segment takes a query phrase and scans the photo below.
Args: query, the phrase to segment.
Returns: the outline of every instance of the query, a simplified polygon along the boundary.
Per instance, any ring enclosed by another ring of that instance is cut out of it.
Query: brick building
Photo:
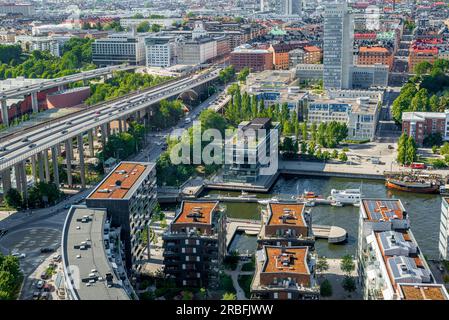
[[[425,137],[433,133],[440,133],[444,140],[449,134],[446,130],[446,124],[448,121],[448,117],[449,113],[437,112],[404,112],[402,115],[402,132],[405,132],[408,136],[412,136],[418,145],[422,145]]]
[[[358,55],[358,65],[372,65],[377,64],[388,65],[390,71],[393,65],[393,54],[387,48],[381,47],[360,47]]]
[[[259,72],[265,70],[273,70],[273,54],[270,50],[266,49],[253,48],[249,45],[244,45],[234,49],[231,53],[231,66],[232,64],[237,72],[238,72],[245,67],[249,67],[251,70],[251,72]]]

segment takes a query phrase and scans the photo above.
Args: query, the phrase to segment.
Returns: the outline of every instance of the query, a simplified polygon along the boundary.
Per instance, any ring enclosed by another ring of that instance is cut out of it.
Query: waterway
[[[374,180],[362,180],[337,178],[285,176],[279,178],[269,194],[257,194],[261,198],[276,196],[281,199],[289,199],[293,196],[306,190],[327,197],[332,189],[348,189],[361,187],[364,197],[375,198],[393,198],[400,199],[410,216],[411,224],[411,229],[414,234],[423,253],[429,258],[438,258],[438,242],[441,207],[441,196],[409,193],[389,190],[385,187],[383,182]],[[357,246],[357,240],[359,208],[352,206],[336,207],[325,205],[318,205],[312,208],[312,219],[314,224],[342,226],[348,233],[348,241],[344,244],[333,245],[324,240],[317,240],[316,249],[318,254],[331,258],[337,258],[347,254],[355,255]],[[260,219],[261,205],[254,203],[226,203],[227,213],[230,217],[252,219]],[[210,191],[208,194],[239,195],[239,192],[217,191]]]

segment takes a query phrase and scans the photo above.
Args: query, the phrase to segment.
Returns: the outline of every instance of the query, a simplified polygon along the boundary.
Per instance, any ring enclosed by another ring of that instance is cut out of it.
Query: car
[[[25,258],[26,256],[26,254],[22,253],[15,252],[13,253],[12,254],[13,257],[21,258]]]
[[[0,151],[7,151],[7,148],[3,146],[0,146]]]
[[[33,300],[39,300],[40,296],[41,293],[39,291],[35,291],[34,293],[33,291]]]
[[[41,295],[40,300],[48,300],[50,295],[50,293],[48,292],[43,292]]]
[[[66,204],[66,206],[65,204],[63,208],[66,209],[70,209],[71,205],[70,204]]]
[[[50,247],[44,247],[46,248],[41,248],[40,251],[42,253],[50,253],[55,251],[55,249]]]
[[[30,140],[26,137],[20,140],[22,142],[27,142]]]
[[[33,143],[27,146],[30,148],[32,148],[36,146],[36,145],[37,144]]]
[[[52,257],[53,261],[57,262],[61,261],[61,256],[62,255],[59,254],[55,255]]]
[[[68,121],[64,124],[67,125],[72,125],[72,121]]]
[[[395,148],[391,145],[388,145],[388,149],[392,150],[393,149]]]
[[[45,281],[43,280],[38,280],[36,284],[36,288],[41,289],[44,287],[45,283]]]
[[[41,273],[40,278],[40,279],[44,280],[48,279],[48,275],[45,271]],[[45,285],[45,282],[44,283]]]
[[[61,134],[65,134],[69,131],[67,130],[63,130],[62,129]]]

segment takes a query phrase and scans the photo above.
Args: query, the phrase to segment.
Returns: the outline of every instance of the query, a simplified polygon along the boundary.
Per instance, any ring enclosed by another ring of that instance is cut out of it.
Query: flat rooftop
[[[78,288],[75,278],[74,291],[79,300],[129,300],[127,293],[123,287],[120,280],[115,275],[112,265],[107,256],[105,246],[108,242],[104,238],[104,224],[106,220],[106,209],[89,209],[83,206],[71,207],[64,227],[63,242],[63,258],[64,270],[70,266],[78,269],[80,279]],[[98,280],[87,287],[87,282],[83,282],[83,279],[88,279],[93,272]],[[108,287],[106,280],[107,273],[112,276],[112,286]],[[83,250],[78,247],[83,244],[87,247]],[[97,278],[100,276],[103,280]]]
[[[267,222],[267,225],[282,225],[303,226],[307,226],[304,217],[304,204],[292,203],[269,203],[270,216]]]
[[[389,221],[393,219],[403,219],[403,214],[405,211],[400,200],[380,199],[362,199],[362,204],[365,211],[367,215],[367,219],[373,221]]]
[[[181,205],[181,210],[180,212],[173,222],[173,224],[179,223],[212,224],[212,214],[218,204],[218,201],[183,201]]]
[[[271,273],[289,273],[310,274],[307,262],[308,247],[283,247],[265,246],[266,260],[262,272]]]
[[[398,288],[400,292],[401,298],[404,300],[449,300],[448,294],[446,290],[442,284],[407,284],[403,283],[398,285]]]
[[[125,198],[130,190],[136,183],[148,167],[155,164],[136,162],[121,162],[110,172],[96,188],[86,199],[121,199]]]

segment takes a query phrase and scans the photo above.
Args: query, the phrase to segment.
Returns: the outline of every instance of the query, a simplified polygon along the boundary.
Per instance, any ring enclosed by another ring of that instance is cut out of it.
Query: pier
[[[330,243],[339,243],[344,242],[347,238],[347,234],[346,230],[340,227],[336,226],[314,225],[313,224],[312,229],[313,233],[317,239],[328,239],[329,244]]]

